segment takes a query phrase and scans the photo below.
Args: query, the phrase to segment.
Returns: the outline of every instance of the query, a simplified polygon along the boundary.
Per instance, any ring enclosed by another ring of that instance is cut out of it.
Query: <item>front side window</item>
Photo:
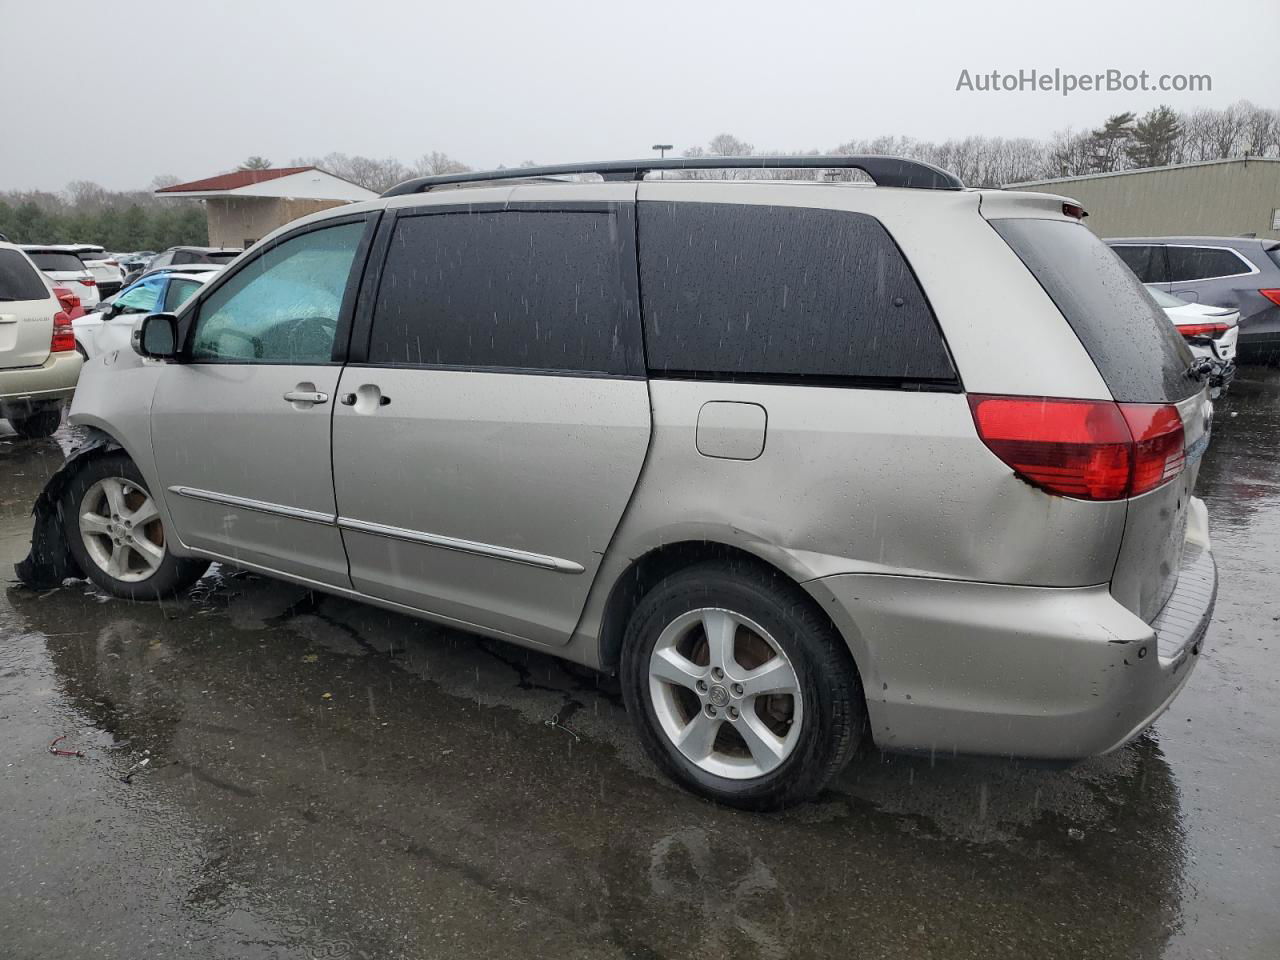
[[[137,284],[120,294],[112,303],[117,312],[127,314],[138,313],[150,313],[157,309],[157,303],[163,284],[163,279],[155,278]]]
[[[454,213],[401,217],[396,223],[376,299],[369,362],[386,365],[554,371],[621,374],[641,371],[640,337],[633,299],[626,296],[622,279],[625,243],[611,212],[508,211],[488,213]]]
[[[165,293],[163,310],[167,312],[174,312],[202,286],[200,282],[188,279],[180,278],[171,280]]]
[[[191,359],[196,362],[323,364],[331,360],[342,301],[365,224],[357,222],[312,231],[283,241],[240,269],[200,305],[194,331]]]
[[[1144,284],[1168,282],[1168,278],[1163,247],[1158,245],[1140,245],[1118,244],[1111,248]]]
[[[1172,282],[1186,282],[1242,275],[1252,272],[1250,266],[1233,251],[1219,248],[1180,246],[1169,246],[1168,253],[1170,278]]]
[[[859,213],[799,207],[651,201],[639,205],[640,273],[648,364],[654,376],[830,380],[890,385],[906,381],[956,382],[956,375],[929,303],[894,240],[875,217]]]

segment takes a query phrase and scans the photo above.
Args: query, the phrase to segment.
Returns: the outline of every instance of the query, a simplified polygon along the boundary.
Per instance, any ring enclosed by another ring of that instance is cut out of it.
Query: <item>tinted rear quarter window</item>
[[[1250,265],[1231,250],[1202,247],[1180,246],[1168,246],[1170,281],[1175,282],[1184,282],[1246,274],[1252,271]]]
[[[993,227],[1027,266],[1066,319],[1090,355],[1115,400],[1123,402],[1179,402],[1200,389],[1202,384],[1186,374],[1193,357],[1170,321],[1156,305],[1138,279],[1111,250],[1082,225],[1066,221],[1016,218],[990,220]],[[1041,362],[1053,363],[1051,356]]]
[[[640,269],[648,364],[653,375],[866,381],[869,385],[922,380],[954,385],[957,378],[931,308],[895,242],[876,218],[860,213],[795,207],[674,202],[639,203]]]
[[[1153,245],[1137,245],[1119,244],[1112,247],[1115,252],[1143,283],[1162,283],[1168,281],[1164,250],[1163,246]]]
[[[637,375],[643,371],[635,298],[627,296],[623,275],[631,247],[623,242],[614,212],[505,211],[401,216],[395,226],[376,299],[369,361],[384,365],[545,370]]]
[[[31,266],[27,259],[15,250],[0,249],[0,301],[46,300],[50,295],[39,275]]]

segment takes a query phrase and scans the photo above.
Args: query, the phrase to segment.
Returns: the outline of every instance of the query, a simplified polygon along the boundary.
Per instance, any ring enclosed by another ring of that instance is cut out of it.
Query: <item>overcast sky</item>
[[[70,180],[89,179],[114,189],[145,187],[158,173],[192,179],[231,169],[252,153],[283,164],[291,158],[338,151],[411,161],[429,150],[442,150],[474,167],[642,156],[659,140],[683,149],[726,131],[765,149],[829,148],[849,139],[892,133],[936,140],[973,134],[1044,137],[1061,128],[1095,126],[1109,113],[1167,102],[1178,108],[1224,106],[1243,98],[1280,108],[1276,50],[1280,47],[1280,3],[1275,0],[1038,3],[916,0],[828,3],[777,0],[519,3],[499,0],[444,3],[371,0],[207,0],[202,3],[0,0],[0,189],[62,189]],[[1213,79],[1210,93],[956,93],[959,73],[1056,68],[1073,72],[1208,73]]]

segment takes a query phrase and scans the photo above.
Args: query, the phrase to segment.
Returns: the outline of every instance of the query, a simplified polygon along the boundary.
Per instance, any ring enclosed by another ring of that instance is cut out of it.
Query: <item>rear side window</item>
[[[865,214],[811,208],[671,202],[640,202],[640,270],[648,365],[653,375],[735,378],[763,380],[933,381],[953,385],[957,378],[930,307],[898,247],[878,220]]]
[[[8,249],[0,249],[0,301],[23,301],[48,299],[51,295],[39,275],[22,255],[16,251]]]
[[[633,298],[627,296],[623,278],[628,248],[611,212],[505,211],[408,216],[397,219],[375,304],[369,361],[381,365],[549,370],[610,374],[642,373],[639,329]]]
[[[1252,273],[1251,266],[1231,250],[1204,247],[1168,246],[1170,282],[1184,282],[1241,275]]]
[[[1168,283],[1168,276],[1163,245],[1134,245],[1122,244],[1111,247],[1115,252],[1143,283]]]
[[[87,269],[82,261],[74,254],[67,252],[32,252],[28,254],[37,267],[43,271],[68,271],[82,273]]]
[[[1092,358],[1115,400],[1122,402],[1177,402],[1195,393],[1202,385],[1186,373],[1193,355],[1141,283],[1117,256],[1083,225],[1066,221],[1021,218],[991,220],[992,226],[1023,261],[1064,316]]]

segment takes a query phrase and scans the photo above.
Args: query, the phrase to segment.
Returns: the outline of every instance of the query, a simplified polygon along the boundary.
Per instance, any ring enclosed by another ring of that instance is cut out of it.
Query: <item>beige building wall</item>
[[[1280,209],[1280,160],[1255,159],[1227,161],[1122,174],[1097,176],[1011,185],[1015,189],[1024,189],[1064,195],[1080,201],[1089,215],[1084,222],[1099,236],[1244,235],[1280,239],[1280,232],[1275,221]]]
[[[246,247],[259,240],[279,227],[297,218],[334,207],[345,205],[344,201],[250,197],[209,198],[205,201],[208,223],[209,245],[219,247]]]

